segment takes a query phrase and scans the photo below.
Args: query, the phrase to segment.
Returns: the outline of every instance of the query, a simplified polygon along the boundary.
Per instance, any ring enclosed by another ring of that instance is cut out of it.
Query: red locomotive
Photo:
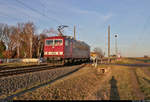
[[[74,38],[67,36],[52,36],[54,37],[49,37],[45,39],[44,52],[44,57],[50,60],[56,61],[60,61],[66,63],[70,62],[71,63],[79,61],[81,62],[84,61],[88,61],[90,58],[90,46],[85,43],[82,41],[75,40]]]

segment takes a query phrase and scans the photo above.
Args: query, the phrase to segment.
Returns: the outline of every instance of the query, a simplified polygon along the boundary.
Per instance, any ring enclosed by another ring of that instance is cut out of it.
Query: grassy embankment
[[[142,99],[139,97],[137,97],[137,93],[135,92],[134,85],[131,83],[135,80],[130,78],[131,71],[128,67],[120,66],[110,66],[112,67],[110,75],[107,78],[105,75],[99,74],[96,72],[98,71],[88,68],[83,69],[63,79],[57,81],[50,85],[34,90],[35,91],[25,93],[25,94],[15,98],[13,99],[46,99],[50,100],[57,99],[65,99],[69,100],[76,99],[82,100],[83,99],[99,99],[110,100],[108,99],[115,100],[133,100]],[[104,81],[102,83],[102,80],[106,80]]]
[[[28,92],[23,95],[13,98],[16,99],[50,99],[48,100],[57,99],[82,99],[104,99],[109,100],[107,99],[116,100],[133,100],[150,99],[149,94],[150,96],[150,76],[146,75],[143,69],[137,66],[136,67],[132,66],[116,65],[111,65],[111,72],[110,74],[107,78],[106,75],[98,74],[96,68],[87,67],[82,69],[75,73],[44,87],[42,87],[31,92]],[[122,64],[133,64],[146,63],[148,62],[143,62],[147,59],[141,58],[137,58],[132,59],[130,58],[126,58],[124,59],[115,63]],[[145,66],[145,70],[146,68],[148,72],[150,72],[150,68]],[[99,66],[102,67],[108,67],[106,66]],[[104,80],[106,81],[101,81]]]
[[[31,92],[28,92],[23,95],[22,95],[18,97],[13,98],[16,99],[39,99],[37,100],[43,99],[47,99],[51,100],[56,99],[68,99],[66,100],[78,99],[80,100],[85,99],[91,94],[96,87],[101,85],[101,79],[102,81],[105,75],[98,73],[97,72],[95,68],[93,68],[86,66],[85,68],[81,69],[77,72],[73,73],[73,74],[62,79],[58,80],[55,82],[44,87],[42,87]]]

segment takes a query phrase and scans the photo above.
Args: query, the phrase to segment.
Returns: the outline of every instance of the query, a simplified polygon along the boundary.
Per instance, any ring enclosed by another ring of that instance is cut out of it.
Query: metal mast
[[[118,34],[115,34],[115,46],[116,56],[117,58],[118,53],[117,42]]]
[[[110,25],[108,25],[108,60],[110,63]]]
[[[76,39],[76,26],[74,26],[74,39]]]

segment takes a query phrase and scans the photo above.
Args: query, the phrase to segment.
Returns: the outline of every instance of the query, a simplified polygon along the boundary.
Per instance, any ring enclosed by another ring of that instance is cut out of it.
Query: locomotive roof
[[[48,37],[45,39],[54,38],[68,38],[73,39],[73,37],[69,36],[50,36],[52,37]]]
[[[61,38],[59,39],[64,38],[72,39],[76,41],[87,45],[88,47],[89,45],[83,41],[77,40],[73,38],[75,37],[69,36],[51,36],[53,37],[48,37],[45,39],[50,39]]]

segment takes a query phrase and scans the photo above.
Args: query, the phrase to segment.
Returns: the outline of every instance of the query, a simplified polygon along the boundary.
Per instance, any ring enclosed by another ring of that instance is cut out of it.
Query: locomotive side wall
[[[72,57],[75,58],[89,58],[89,51],[90,53],[89,49],[90,50],[88,46],[85,44],[81,42],[76,41],[75,40],[73,44],[73,48]]]
[[[88,45],[82,42],[77,41],[72,39],[65,39],[68,40],[69,43],[68,44],[70,45],[66,46],[65,47],[65,53],[64,54],[65,58],[90,58],[90,49]]]

